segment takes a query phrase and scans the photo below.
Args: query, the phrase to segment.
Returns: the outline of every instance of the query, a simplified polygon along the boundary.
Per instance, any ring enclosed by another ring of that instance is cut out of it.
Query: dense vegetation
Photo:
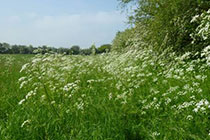
[[[148,46],[152,45],[158,51],[162,51],[166,49],[171,48],[178,53],[183,53],[188,51],[193,52],[200,52],[204,48],[210,44],[209,20],[210,11],[208,11],[210,7],[210,0],[185,0],[183,3],[183,0],[120,0],[123,7],[131,6],[135,7],[131,13],[129,20],[134,26],[131,30],[132,30],[134,35],[133,39],[140,39],[140,42],[144,41],[142,46]],[[124,33],[118,34],[115,42],[124,42],[129,41],[126,45],[115,43],[113,48],[122,48],[130,45],[130,40],[127,39],[131,36],[127,29]],[[117,38],[121,38],[120,40]]]
[[[193,139],[198,140],[209,139],[210,128],[209,126],[210,100],[209,91],[210,75],[208,62],[209,58],[209,48],[203,51],[202,55],[207,56],[202,59],[190,60],[190,53],[184,55],[178,58],[173,52],[167,57],[164,55],[157,56],[155,51],[152,49],[140,49],[130,50],[125,53],[112,53],[104,55],[88,56],[73,56],[54,54],[37,55],[32,58],[28,56],[15,56],[1,55],[0,58],[1,69],[0,74],[1,99],[0,132],[0,139],[4,140],[35,139],[61,139],[65,140],[72,139],[164,139],[170,140],[179,139]]]
[[[0,104],[0,139],[5,140],[57,139],[60,140],[131,140],[199,140],[210,139],[210,98],[209,94],[210,74],[210,4],[208,0],[165,0],[120,0],[123,7],[131,6],[134,10],[129,18],[129,22],[133,25],[132,28],[117,33],[112,45],[102,45],[99,49],[93,44],[90,49],[84,50],[91,54],[103,53],[102,55],[81,56],[83,55],[69,55],[42,51],[47,49],[38,49],[37,55],[0,55],[0,87],[1,91]],[[76,45],[73,49],[77,54],[82,54]]]
[[[0,54],[36,54],[40,53],[43,54],[51,52],[51,53],[55,53],[64,54],[64,53],[68,55],[88,55],[92,54],[93,49],[95,49],[96,54],[107,53],[105,52],[110,52],[111,48],[111,46],[110,44],[106,44],[102,45],[98,48],[93,48],[92,46],[89,48],[85,49],[81,49],[80,46],[75,45],[70,48],[58,48],[45,46],[39,47],[33,47],[32,45],[28,46],[24,45],[11,45],[7,43],[0,43]]]

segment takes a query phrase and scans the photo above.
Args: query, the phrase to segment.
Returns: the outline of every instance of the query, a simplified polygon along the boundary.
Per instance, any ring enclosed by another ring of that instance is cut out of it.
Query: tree
[[[95,43],[90,47],[91,49],[91,54],[94,55],[98,52],[97,51]]]
[[[80,52],[80,47],[77,45],[75,45],[71,47],[71,51],[73,55],[78,55]]]
[[[19,47],[19,53],[22,54],[29,54],[29,50],[27,46],[21,45]]]
[[[111,48],[112,45],[110,44],[105,44],[101,46],[97,49],[98,51],[98,53],[105,53],[110,52]]]
[[[80,53],[82,54],[80,55],[91,55],[92,52],[91,48],[87,48],[89,49],[82,49]]]
[[[5,53],[6,50],[2,43],[0,43],[0,52],[1,54]]]
[[[28,48],[29,54],[33,54],[34,49],[35,48],[31,45],[30,44]]]
[[[189,35],[197,29],[197,25],[190,22],[193,16],[194,16],[208,10],[210,6],[210,0],[184,0],[186,1],[180,0],[120,0],[124,8],[130,4],[136,5],[137,8],[133,10],[135,14],[130,15],[130,21],[136,25],[140,22],[145,26],[148,31],[146,40],[150,42],[152,45],[156,44],[155,47],[159,50],[165,49],[170,45],[174,51],[179,52],[192,51],[196,50],[200,50],[205,46],[198,44],[192,44],[192,39]]]
[[[8,53],[12,53],[10,48],[12,47],[7,43],[3,43],[2,46],[4,48],[4,52],[3,53],[7,54]]]
[[[19,46],[17,45],[12,45],[11,50],[12,53],[15,54],[19,54],[20,53]]]
[[[132,38],[133,34],[133,29],[126,29],[125,31],[121,32],[117,32],[115,39],[113,41],[112,46],[112,50],[119,51],[120,51],[125,48],[129,46],[130,44],[129,45],[129,40]]]

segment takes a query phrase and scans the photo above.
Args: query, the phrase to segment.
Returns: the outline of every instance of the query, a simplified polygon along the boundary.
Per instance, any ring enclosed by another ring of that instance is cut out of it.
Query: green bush
[[[111,48],[111,45],[109,44],[105,44],[101,46],[97,49],[98,53],[103,53],[110,52]]]
[[[128,5],[133,2],[134,5],[137,6],[134,11],[135,14],[131,15],[130,20],[135,24],[141,23],[145,26],[148,32],[146,39],[151,44],[161,51],[169,47],[172,47],[174,51],[181,53],[187,51],[195,51],[200,50],[205,47],[203,44],[190,43],[194,40],[190,36],[196,29],[199,25],[195,23],[193,24],[189,21],[191,21],[193,16],[200,14],[209,9],[210,5],[210,1],[204,0],[169,0],[165,1],[161,0],[120,0],[124,6]]]
[[[128,47],[130,45],[131,41],[130,41],[133,37],[134,29],[133,31],[133,27],[132,29],[126,29],[126,30],[122,32],[118,32],[116,35],[115,39],[113,40],[112,49],[112,50],[116,51],[120,51],[124,48]]]
[[[201,46],[205,46],[204,47],[209,45],[210,43],[210,8],[208,11],[204,11],[201,15],[196,15],[192,18],[191,23],[195,24],[199,24],[198,25],[195,31],[190,35],[192,39],[193,39],[192,44],[197,44]]]

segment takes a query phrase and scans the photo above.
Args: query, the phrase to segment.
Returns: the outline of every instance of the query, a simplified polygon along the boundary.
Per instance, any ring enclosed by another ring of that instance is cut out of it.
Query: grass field
[[[114,53],[92,56],[70,56],[55,54],[49,54],[32,56],[28,55],[0,55],[0,140],[7,140],[77,140],[139,140],[143,139],[150,140],[199,140],[210,139],[210,98],[209,93],[210,75],[208,63],[208,54],[203,54],[207,58],[193,60],[187,59],[191,54],[186,54],[180,57],[175,56],[172,52],[170,56],[158,55],[150,49],[133,50],[123,53]]]

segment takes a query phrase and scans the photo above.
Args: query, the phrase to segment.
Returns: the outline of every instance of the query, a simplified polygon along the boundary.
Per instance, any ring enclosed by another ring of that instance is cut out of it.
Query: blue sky
[[[107,43],[111,43],[117,31],[122,30],[126,28],[126,17],[120,11],[117,0],[7,0],[1,1],[0,8],[0,42],[6,42],[12,44],[23,44],[28,45],[30,44],[35,46],[46,45],[58,47],[70,47],[73,45],[79,45],[83,48],[87,48],[94,43],[98,46]]]

